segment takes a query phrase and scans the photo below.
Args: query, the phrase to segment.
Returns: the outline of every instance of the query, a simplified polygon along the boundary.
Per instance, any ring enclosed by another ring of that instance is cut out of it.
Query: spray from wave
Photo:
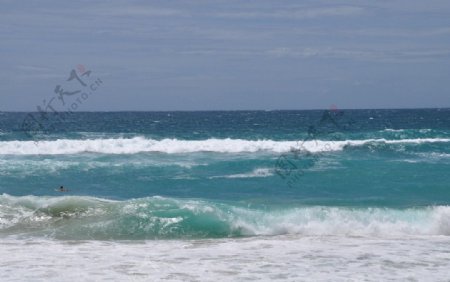
[[[426,235],[450,235],[450,207],[446,206],[400,209],[370,208],[328,207],[321,206],[304,207],[254,208],[202,200],[177,199],[157,197],[143,198],[124,201],[113,201],[91,197],[42,197],[32,196],[16,197],[4,194],[0,198],[0,236],[49,237],[59,239],[83,240],[90,239],[100,240],[119,239],[123,240],[146,239],[209,238],[291,234],[346,236],[373,236],[380,237]]]
[[[450,142],[450,139],[442,138],[406,139],[397,140],[375,139],[334,141],[319,140],[305,141],[246,140],[240,139],[223,139],[189,140],[167,139],[160,140],[148,139],[141,137],[130,138],[78,140],[61,139],[52,141],[8,141],[0,142],[0,155],[54,155],[88,153],[115,154],[133,154],[147,152],[155,152],[171,154],[182,153],[208,152],[225,153],[250,153],[262,151],[281,153],[287,152],[294,149],[314,152],[340,151],[349,146],[361,146],[372,143],[383,144],[416,144],[446,142]]]

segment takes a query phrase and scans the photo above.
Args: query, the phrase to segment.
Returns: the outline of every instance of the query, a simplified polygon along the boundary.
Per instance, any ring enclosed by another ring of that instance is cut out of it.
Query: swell
[[[30,196],[16,197],[4,194],[0,198],[0,236],[45,237],[59,239],[84,240],[89,239],[100,240],[119,239],[123,240],[146,239],[209,238],[249,236],[261,236],[287,234],[345,236],[373,236],[378,237],[428,235],[450,235],[450,206],[433,206],[417,208],[396,209],[386,208],[365,208],[310,206],[251,208],[241,205],[201,200],[152,197],[121,201],[113,201],[99,198],[74,196],[66,197],[44,197]]]
[[[173,154],[203,152],[228,153],[251,153],[263,151],[277,153],[281,153],[288,152],[292,150],[298,150],[314,152],[340,151],[347,147],[358,146],[363,146],[369,144],[409,144],[416,145],[434,143],[446,143],[450,142],[450,138],[425,138],[393,140],[383,139],[345,140],[338,141],[326,140],[292,141],[228,139],[187,140],[169,139],[158,140],[139,137],[132,138],[102,139],[78,140],[62,139],[51,141],[6,141],[0,142],[0,155],[55,155],[89,153],[112,154],[135,154],[148,152]]]

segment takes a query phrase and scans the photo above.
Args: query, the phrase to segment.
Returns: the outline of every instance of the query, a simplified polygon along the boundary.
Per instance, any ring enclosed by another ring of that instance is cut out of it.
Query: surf
[[[25,238],[38,237],[71,240],[119,240],[219,238],[297,234],[305,236],[364,236],[375,237],[410,236],[450,236],[450,206],[433,206],[399,209],[375,207],[294,206],[249,206],[209,200],[168,198],[158,196],[119,201],[85,196],[63,196],[59,197],[37,196],[25,196],[19,197],[3,194],[0,198],[0,236],[12,236]]]
[[[189,140],[169,139],[165,139],[159,140],[140,137],[133,138],[99,139],[76,140],[70,139],[61,139],[50,141],[6,141],[0,142],[0,155],[59,155],[89,153],[108,154],[164,153],[169,154],[180,154],[204,152],[223,153],[252,153],[259,152],[282,153],[288,152],[294,150],[307,151],[312,153],[341,151],[348,147],[355,147],[370,144],[405,144],[416,145],[434,143],[450,143],[450,138],[428,138],[406,139],[395,140],[383,139],[345,140],[310,140],[306,141],[298,140],[292,141],[286,140],[284,141],[266,140],[223,139]]]

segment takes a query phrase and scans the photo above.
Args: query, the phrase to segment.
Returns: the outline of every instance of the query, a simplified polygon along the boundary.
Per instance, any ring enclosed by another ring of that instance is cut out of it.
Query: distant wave
[[[0,198],[0,236],[41,236],[59,239],[140,239],[181,238],[207,238],[291,234],[316,235],[370,236],[381,237],[412,235],[450,235],[450,206],[443,206],[403,209],[326,207],[322,206],[308,207],[282,207],[271,209],[255,209],[203,200],[176,199],[157,197],[143,198],[124,201],[113,201],[91,197],[42,197],[32,196],[16,197],[4,194]]]
[[[303,142],[299,141],[250,140],[236,139],[181,140],[175,139],[166,139],[160,140],[148,139],[141,137],[133,138],[101,139],[76,140],[62,139],[51,141],[6,141],[0,142],[0,154],[4,155],[8,154],[15,155],[43,155],[76,154],[88,152],[92,153],[111,154],[134,154],[144,152],[156,152],[172,154],[177,153],[211,152],[224,153],[236,153],[265,151],[279,153],[288,152],[293,149],[313,152],[338,151],[342,150],[347,146],[360,146],[371,143],[398,144],[415,144],[445,142],[450,142],[450,139],[441,138],[404,139],[398,140],[376,139],[335,141],[315,140]]]

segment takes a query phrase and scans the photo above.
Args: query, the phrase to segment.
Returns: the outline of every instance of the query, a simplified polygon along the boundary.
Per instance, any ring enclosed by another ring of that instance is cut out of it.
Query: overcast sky
[[[56,84],[63,87],[76,86],[73,81],[67,82],[71,70],[80,64],[92,71],[91,78],[101,78],[103,84],[77,110],[183,110],[298,109],[327,108],[333,104],[341,108],[383,108],[450,107],[450,0],[352,1],[268,1],[264,0],[244,1],[225,0],[221,1],[100,1],[96,0],[82,1],[43,0],[34,1],[0,0],[0,111],[33,110],[56,95],[54,91]]]

